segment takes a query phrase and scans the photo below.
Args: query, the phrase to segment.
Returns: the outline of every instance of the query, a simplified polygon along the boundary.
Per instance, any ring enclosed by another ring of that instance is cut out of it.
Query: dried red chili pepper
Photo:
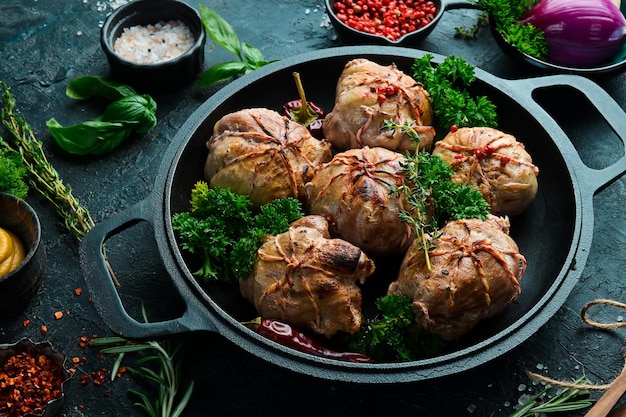
[[[285,323],[276,320],[268,319],[261,319],[257,329],[258,333],[278,343],[295,349],[301,352],[332,359],[360,363],[370,363],[374,361],[367,356],[360,353],[350,352],[341,352],[335,351],[321,345],[306,334]]]
[[[65,377],[63,369],[49,357],[36,351],[35,347],[30,347],[25,350],[8,357],[0,369],[0,415],[8,417],[19,417],[29,414],[42,414],[49,402],[62,397],[62,391],[61,386]]]

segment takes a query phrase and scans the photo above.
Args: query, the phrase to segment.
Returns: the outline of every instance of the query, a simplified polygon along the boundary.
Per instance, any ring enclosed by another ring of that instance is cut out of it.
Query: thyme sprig
[[[558,391],[553,397],[546,399],[547,394],[553,387],[548,385],[541,391],[530,398],[519,407],[516,411],[509,415],[509,417],[531,417],[537,415],[566,412],[584,409],[589,407],[593,404],[592,400],[588,398],[589,391],[575,388],[564,388]],[[585,376],[581,376],[574,381],[573,385],[584,384],[589,382]]]
[[[16,102],[6,83],[0,81],[0,86],[2,90],[2,107],[1,114],[2,122],[9,134],[9,139],[0,138],[0,148],[13,155],[19,155],[28,171],[28,181],[29,185],[55,206],[57,212],[63,220],[63,225],[80,241],[95,224],[87,209],[81,205],[77,198],[73,195],[70,185],[64,184],[55,168],[50,164],[43,150],[42,144],[35,136],[32,129],[24,117],[15,112]]]
[[[477,218],[485,220],[491,209],[480,192],[468,184],[457,184],[451,180],[454,174],[450,165],[437,156],[421,151],[405,154],[406,161],[403,165],[403,174],[407,181],[392,187],[391,192],[396,195],[404,196],[408,203],[409,209],[400,212],[399,217],[411,226],[425,255],[426,266],[431,269],[429,251],[432,246],[431,241],[438,235],[438,225],[450,219],[457,220],[468,218]],[[405,121],[401,123],[388,119],[383,122],[382,130],[399,130],[417,145],[420,140],[420,135],[415,131],[413,123]]]
[[[399,185],[395,185],[391,187],[392,193],[396,195],[402,195],[406,197],[410,210],[402,210],[399,214],[400,219],[411,226],[420,244],[425,255],[426,264],[429,270],[431,269],[429,254],[430,244],[431,239],[430,235],[436,233],[437,227],[436,223],[433,218],[429,219],[427,212],[427,202],[432,202],[431,189],[425,187],[420,179],[419,162],[420,155],[424,157],[422,152],[416,151],[414,156],[410,155],[406,155],[407,161],[403,166],[406,181]],[[382,130],[400,131],[418,145],[421,139],[411,122],[405,121],[398,123],[390,119],[386,119],[383,123]]]

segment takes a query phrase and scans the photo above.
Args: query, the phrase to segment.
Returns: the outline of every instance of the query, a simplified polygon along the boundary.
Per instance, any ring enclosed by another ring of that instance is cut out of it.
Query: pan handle
[[[80,259],[86,282],[97,310],[100,315],[113,332],[124,338],[142,340],[200,330],[217,331],[206,319],[206,314],[202,312],[201,306],[197,305],[194,297],[185,297],[186,310],[181,317],[166,321],[145,323],[137,321],[127,314],[120,298],[103,252],[105,241],[112,236],[120,233],[141,221],[146,221],[154,228],[150,207],[150,199],[146,199],[96,225],[83,239],[79,248]]]
[[[560,74],[517,80],[507,80],[515,84],[522,84],[516,87],[516,91],[521,94],[528,94],[530,99],[555,123],[554,129],[561,129],[533,97],[533,92],[541,88],[559,86],[573,88],[583,94],[596,109],[620,139],[624,148],[624,155],[617,161],[611,165],[601,169],[594,169],[589,167],[583,162],[572,144],[568,141],[573,150],[571,154],[577,157],[577,173],[580,173],[586,184],[596,193],[600,191],[626,173],[626,113],[616,101],[600,85],[589,79],[578,75]],[[545,126],[550,132],[550,127]]]

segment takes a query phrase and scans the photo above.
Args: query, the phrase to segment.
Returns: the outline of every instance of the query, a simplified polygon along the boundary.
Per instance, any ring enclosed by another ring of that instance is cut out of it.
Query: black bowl
[[[23,310],[36,293],[43,279],[46,265],[46,252],[41,240],[41,226],[37,215],[33,208],[23,200],[7,193],[0,193],[0,227],[11,231],[20,239],[24,246],[26,253],[24,260],[17,268],[7,274],[0,277],[0,318],[12,316]]]
[[[392,40],[380,35],[376,35],[354,29],[343,22],[337,17],[334,9],[334,5],[338,0],[325,0],[326,9],[333,27],[346,43],[353,44],[375,44],[397,46],[408,46],[416,43],[426,38],[434,29],[445,11],[454,9],[465,8],[476,8],[475,4],[462,0],[431,0],[434,4],[437,10],[433,19],[429,24],[412,32],[406,34],[396,40]]]
[[[167,91],[182,87],[194,80],[204,64],[204,48],[206,37],[200,15],[197,10],[183,2],[175,0],[135,0],[117,9],[109,15],[105,21],[101,30],[101,46],[107,57],[113,77],[119,81],[127,83],[140,91],[153,92]],[[190,49],[178,57],[157,64],[140,64],[124,59],[114,51],[115,40],[122,34],[126,27],[151,25],[172,20],[180,20],[188,26],[195,38],[195,42]]]
[[[496,29],[492,19],[490,19],[490,29],[496,42],[507,55],[513,59],[523,63],[546,71],[552,73],[566,73],[587,76],[605,75],[624,70],[626,67],[626,44],[608,60],[592,67],[576,67],[556,64],[548,61],[539,59],[520,51],[512,44],[505,40],[498,30]],[[626,14],[626,2],[622,1],[620,8],[623,14]]]

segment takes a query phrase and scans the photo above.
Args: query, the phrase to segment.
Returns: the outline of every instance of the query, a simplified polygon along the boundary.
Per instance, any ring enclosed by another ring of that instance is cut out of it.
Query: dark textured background
[[[595,225],[589,261],[574,291],[553,319],[518,349],[477,369],[454,376],[421,383],[381,386],[366,386],[313,379],[275,367],[241,350],[218,335],[205,333],[186,336],[185,377],[196,381],[196,390],[185,416],[383,415],[388,416],[507,416],[522,395],[535,393],[540,387],[525,375],[530,370],[566,381],[585,374],[595,383],[607,383],[621,370],[624,334],[620,331],[604,332],[588,329],[578,317],[584,303],[599,297],[623,301],[626,227],[623,199],[626,193],[622,178],[594,197]],[[66,126],[98,115],[102,108],[94,104],[73,102],[63,94],[69,80],[81,75],[108,75],[108,65],[99,44],[99,28],[111,8],[109,3],[92,0],[23,0],[19,2],[0,0],[0,79],[10,85],[19,107],[44,145],[51,161],[97,223],[149,196],[164,151],[186,118],[217,89],[198,89],[191,85],[175,93],[157,95],[159,125],[146,136],[130,141],[108,156],[82,158],[70,157],[55,147],[44,123],[52,116]],[[87,358],[77,369],[77,376],[67,385],[63,416],[140,415],[127,391],[130,387],[149,393],[151,388],[128,375],[102,386],[80,385],[79,375],[110,367],[113,360],[93,348],[80,348],[78,338],[111,335],[90,301],[79,262],[77,241],[64,230],[50,205],[33,195],[27,199],[36,209],[42,222],[44,242],[48,255],[47,273],[43,285],[29,306],[15,318],[0,321],[0,343],[13,342],[24,336],[49,341],[66,356]],[[343,44],[326,21],[322,3],[307,0],[217,1],[202,2],[230,22],[242,40],[260,48],[267,59],[278,59],[299,53]],[[127,310],[137,318],[140,304],[145,303],[153,320],[176,317],[183,307],[161,265],[150,228],[140,224],[107,243],[112,265],[122,284],[122,297]],[[472,10],[447,11],[431,36],[415,47],[444,55],[459,55],[474,65],[503,78],[520,78],[540,74],[535,70],[504,57],[487,29],[472,41],[454,39],[454,26],[472,26],[478,13]],[[584,160],[592,167],[604,167],[623,153],[620,143],[606,130],[586,122],[584,114],[576,116],[570,132]],[[597,80],[622,106],[626,108],[625,76],[617,73]],[[205,50],[207,67],[233,58],[209,40]],[[566,121],[578,106],[564,101],[562,112]],[[611,310],[604,315],[605,320],[617,320],[625,313]],[[53,318],[56,310],[68,312],[61,321]],[[38,328],[44,323],[50,331],[43,337]],[[80,297],[73,294],[77,286],[85,290]],[[26,329],[21,325],[26,318],[32,322]]]

